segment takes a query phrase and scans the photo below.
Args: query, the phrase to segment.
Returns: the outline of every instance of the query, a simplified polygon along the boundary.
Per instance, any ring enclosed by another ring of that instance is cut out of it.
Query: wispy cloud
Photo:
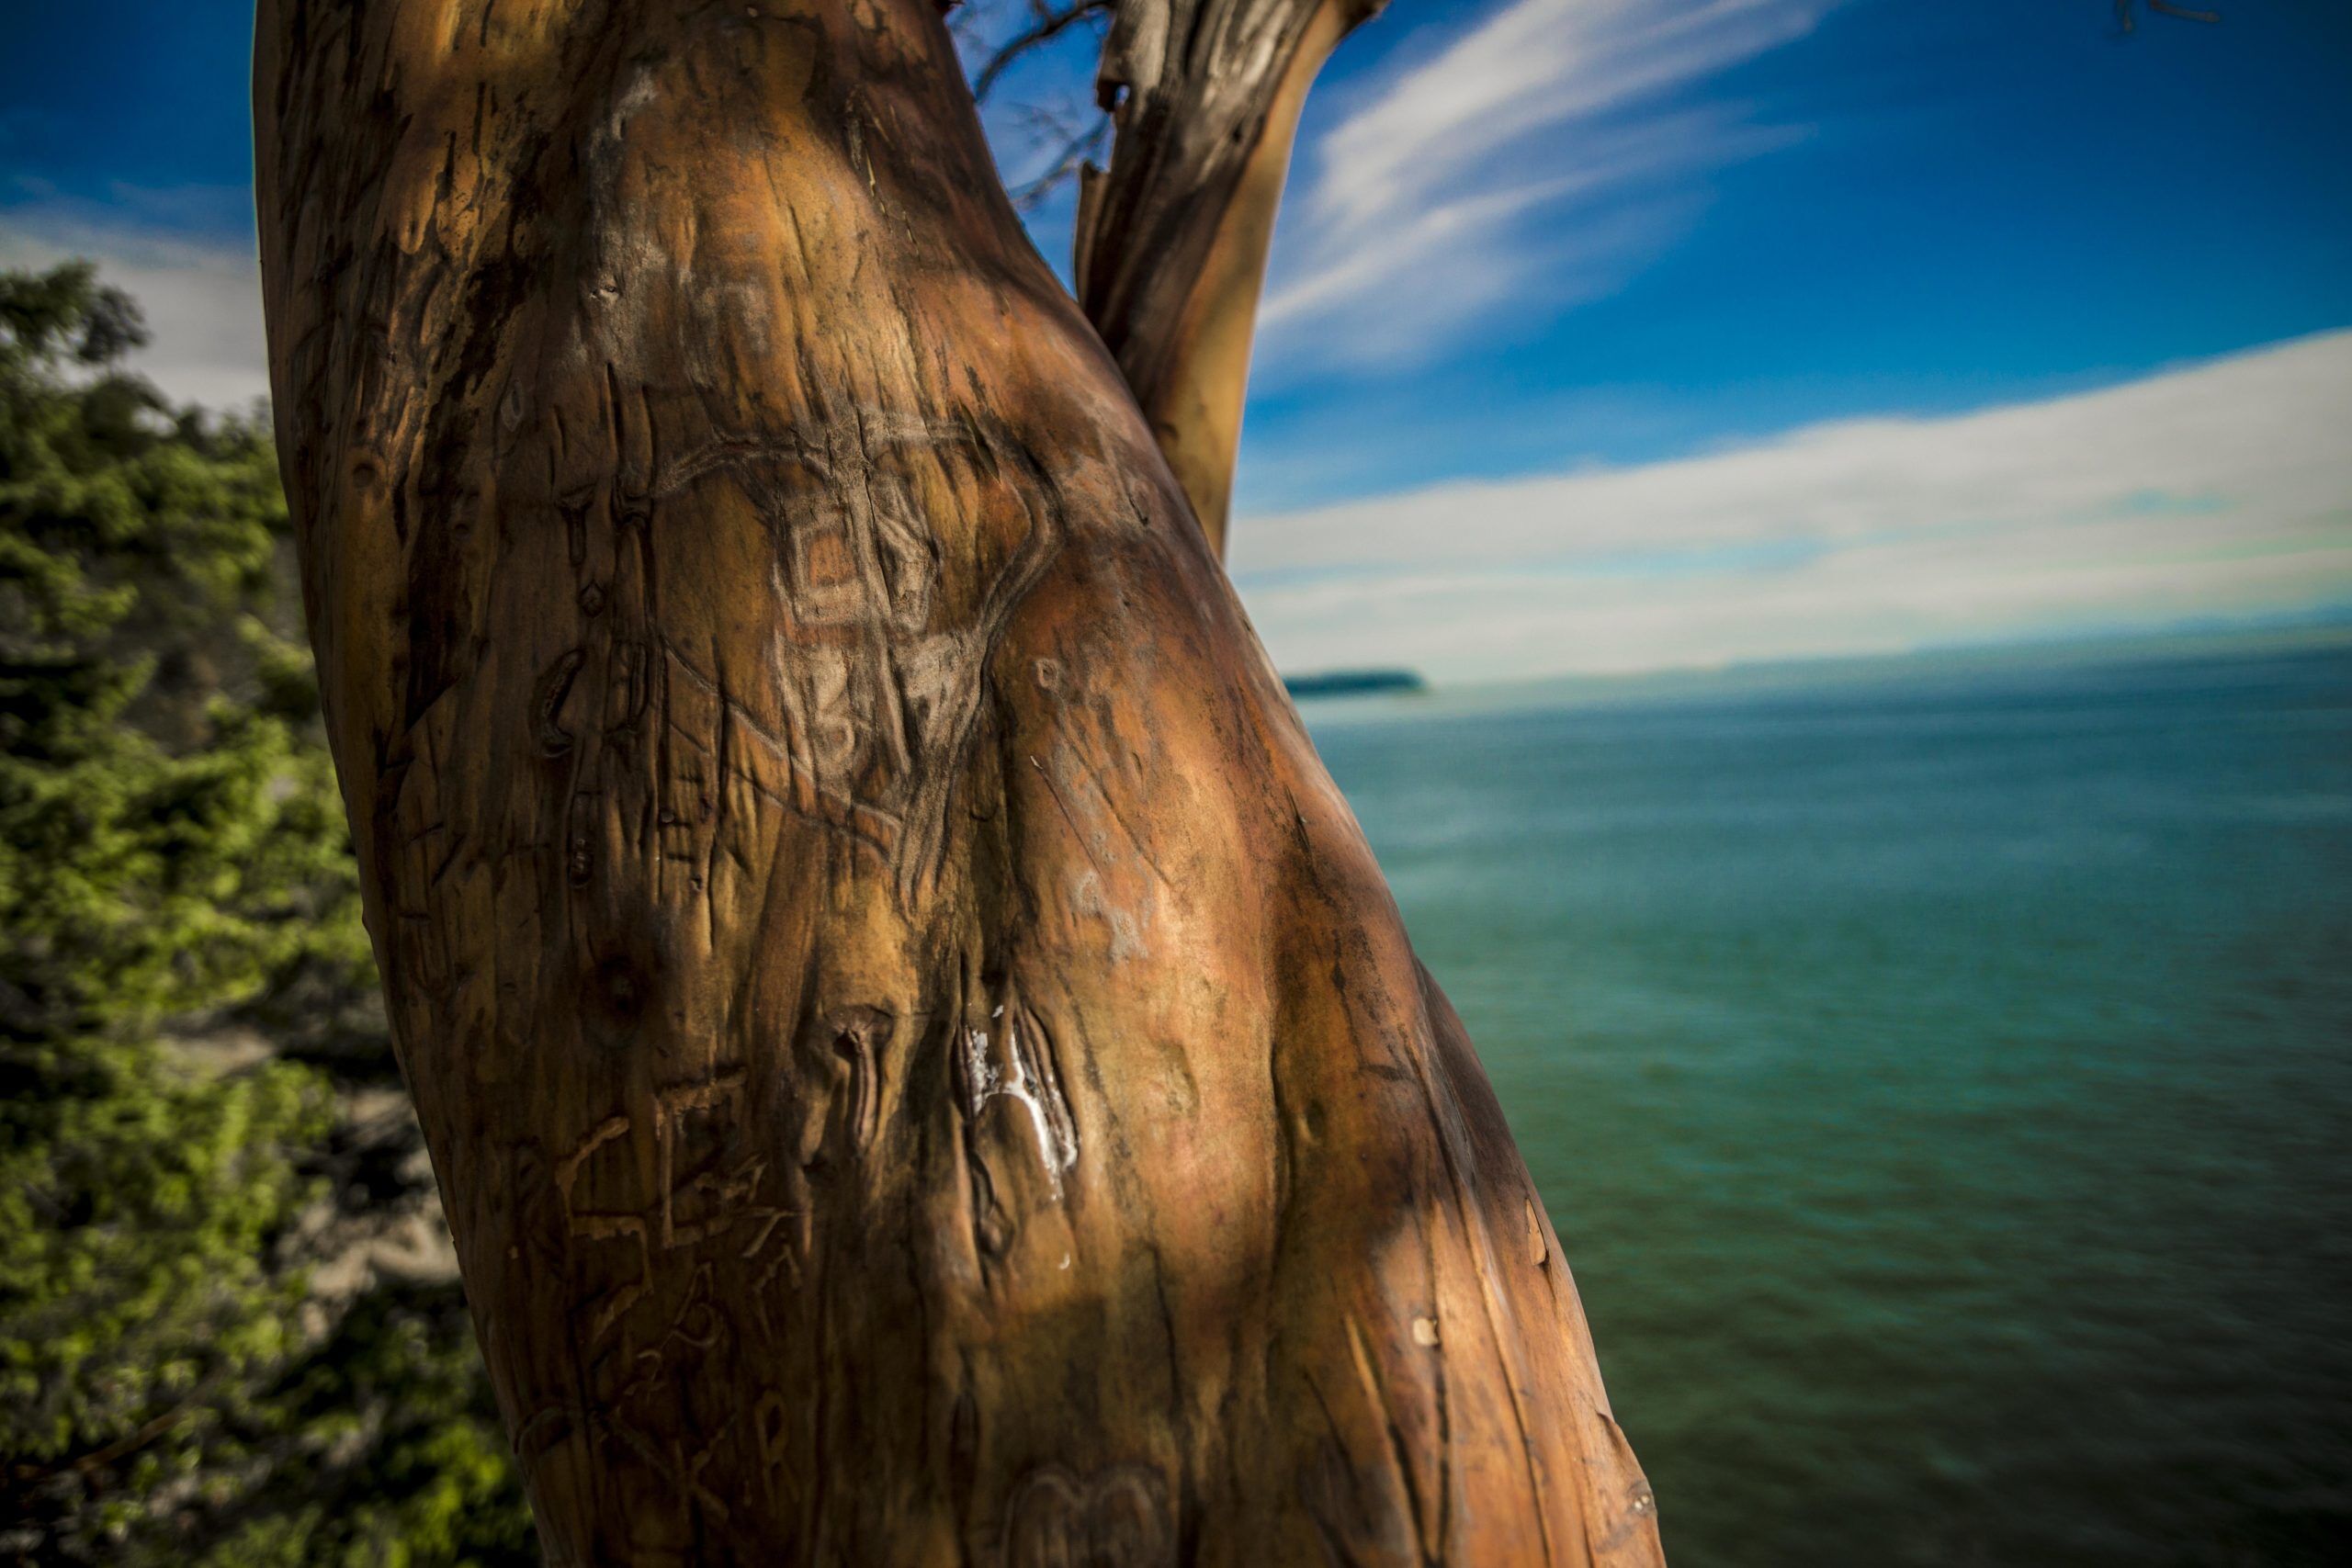
[[[2337,427],[2352,399],[2352,332],[2337,332],[2154,376],[2102,391],[1944,418],[1858,420],[1815,426],[1761,444],[1659,463],[1441,488],[1236,525],[1232,563],[1246,601],[1276,660],[1290,668],[1408,661],[1445,677],[1637,671],[1782,658],[1901,651],[1934,645],[2352,607],[2352,452]]]
[[[268,392],[257,261],[243,215],[250,198],[243,186],[190,186],[159,190],[117,186],[105,204],[58,197],[38,186],[20,181],[16,201],[0,205],[0,266],[37,269],[80,256],[98,261],[103,279],[127,290],[141,305],[153,340],[134,359],[135,366],[176,400],[223,409],[243,409]]]
[[[1835,0],[1514,0],[1455,42],[1374,86],[1364,102],[1306,152],[1306,183],[1285,222],[1274,282],[1261,312],[1270,373],[1409,358],[1507,301],[1518,310],[1555,310],[1611,288],[1683,231],[1703,202],[1705,173],[1791,139],[1794,131],[1757,122],[1745,106],[1677,107],[1676,97],[1714,74],[1805,33]]]

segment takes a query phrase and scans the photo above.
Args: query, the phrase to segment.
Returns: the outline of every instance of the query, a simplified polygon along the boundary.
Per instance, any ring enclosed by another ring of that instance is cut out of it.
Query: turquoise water
[[[1929,670],[1507,707],[1389,698],[1309,706],[1309,725],[1390,875],[1417,944],[1469,1024],[1576,1267],[1617,1410],[1652,1476],[1677,1566],[2352,1562],[2352,649],[2298,652]]]

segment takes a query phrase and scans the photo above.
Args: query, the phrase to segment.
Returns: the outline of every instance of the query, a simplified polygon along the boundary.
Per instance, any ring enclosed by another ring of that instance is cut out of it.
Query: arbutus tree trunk
[[[553,1563],[1656,1562],[1650,1493],[1610,1415],[1559,1246],[1457,1019],[1412,954],[1386,887],[1216,563],[1184,483],[1223,494],[1213,461],[1181,483],[1159,449],[1197,433],[1183,401],[1239,403],[1233,355],[1199,347],[1253,280],[1272,204],[1257,148],[1288,139],[1303,56],[1338,35],[1298,5],[1266,42],[1249,0],[1173,6],[1151,82],[1130,76],[1112,170],[1090,195],[1086,265],[1100,333],[1029,247],[997,179],[944,28],[924,0],[263,0],[256,55],[259,207],[280,444],[329,716],[391,1011],[494,1382]],[[1220,70],[1256,91],[1206,152],[1141,112],[1210,91]],[[1153,241],[1135,182],[1192,187],[1200,232]]]

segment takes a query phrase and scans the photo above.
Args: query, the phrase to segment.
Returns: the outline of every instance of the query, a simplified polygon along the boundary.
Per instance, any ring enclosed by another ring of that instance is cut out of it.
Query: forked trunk
[[[1558,1245],[1456,1019],[1415,961],[1377,869],[1257,644],[1112,357],[1025,241],[997,181],[944,29],[925,1],[264,0],[258,43],[259,185],[276,402],[328,709],[401,1048],[435,1161],[487,1357],[554,1563],[1653,1562],[1648,1491],[1611,1419]]]

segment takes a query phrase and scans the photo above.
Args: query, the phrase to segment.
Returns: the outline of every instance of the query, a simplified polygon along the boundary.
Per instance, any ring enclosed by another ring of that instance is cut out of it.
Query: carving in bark
[[[1411,953],[1391,899],[1109,355],[1020,233],[938,19],[925,0],[263,0],[257,46],[258,186],[276,410],[323,687],[383,976],[491,1370],[553,1563],[1656,1562],[1649,1493],[1610,1415],[1559,1247],[1458,1021]]]

